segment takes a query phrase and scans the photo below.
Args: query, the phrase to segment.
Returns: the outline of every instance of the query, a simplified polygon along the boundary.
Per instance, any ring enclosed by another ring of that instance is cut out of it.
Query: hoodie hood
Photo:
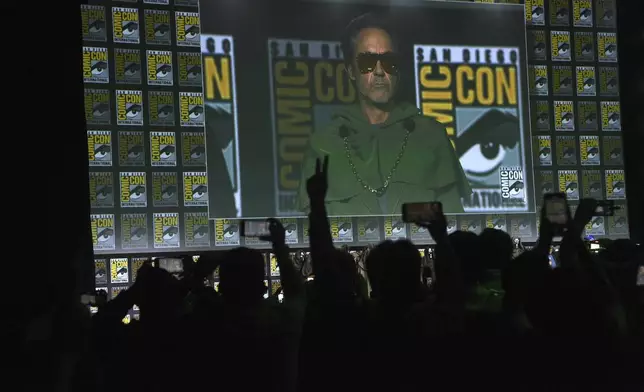
[[[406,103],[401,103],[396,105],[385,122],[380,124],[371,124],[363,113],[359,104],[352,105],[340,111],[333,116],[333,120],[337,125],[338,135],[341,137],[347,137],[350,145],[358,157],[365,161],[376,150],[376,142],[379,138],[383,130],[388,130],[396,128],[400,128],[412,131],[415,126],[413,118],[419,115],[419,111],[417,107]]]
[[[409,118],[413,117],[419,114],[418,108],[407,103],[401,103],[396,105],[385,122],[381,124],[371,124],[364,115],[359,104],[352,105],[340,111],[333,116],[333,119],[344,123],[349,126],[356,128],[361,131],[365,128],[371,129],[374,128],[385,128]]]

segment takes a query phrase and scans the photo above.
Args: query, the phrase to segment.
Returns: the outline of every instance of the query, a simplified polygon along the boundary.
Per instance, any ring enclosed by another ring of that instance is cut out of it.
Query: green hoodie
[[[316,159],[329,155],[329,187],[326,199],[328,214],[352,216],[369,215],[399,215],[403,203],[416,202],[441,201],[446,213],[463,212],[460,197],[469,197],[471,189],[443,126],[431,117],[421,115],[415,106],[401,103],[392,110],[387,121],[381,124],[370,124],[363,114],[359,105],[353,105],[334,115],[331,123],[323,131],[314,133],[310,139],[308,152],[303,163],[298,202],[300,211],[307,211],[309,202],[306,190],[306,181],[314,172]],[[407,142],[398,165],[385,191],[379,195],[365,188],[364,184],[373,189],[381,188],[398,159],[407,136]],[[362,183],[356,177],[355,170]]]

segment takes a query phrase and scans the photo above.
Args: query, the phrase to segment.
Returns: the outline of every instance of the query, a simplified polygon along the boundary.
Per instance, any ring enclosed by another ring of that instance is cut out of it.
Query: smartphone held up
[[[442,213],[442,204],[439,202],[417,202],[415,203],[406,203],[402,205],[402,213],[403,221],[407,223],[431,223],[437,219]]]
[[[240,235],[246,237],[258,238],[262,237],[266,237],[270,235],[270,222],[265,220],[245,220],[242,222]]]

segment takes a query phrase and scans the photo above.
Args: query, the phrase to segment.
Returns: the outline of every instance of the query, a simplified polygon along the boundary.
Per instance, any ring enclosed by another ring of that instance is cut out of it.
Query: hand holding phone
[[[406,203],[402,205],[403,222],[414,223],[419,226],[427,228],[434,239],[438,241],[441,238],[447,235],[447,223],[444,213],[443,215],[442,203],[435,201],[436,202],[416,203]]]
[[[256,238],[264,237],[270,235],[270,222],[262,220],[261,221],[249,220],[243,220],[241,227],[241,236]]]
[[[423,203],[406,203],[402,205],[402,213],[403,221],[407,223],[429,224],[435,221],[438,215],[442,214],[442,204],[439,202],[427,202]]]
[[[542,222],[546,221],[552,229],[552,236],[562,236],[566,230],[570,220],[570,212],[565,193],[552,193],[544,195],[542,211]]]

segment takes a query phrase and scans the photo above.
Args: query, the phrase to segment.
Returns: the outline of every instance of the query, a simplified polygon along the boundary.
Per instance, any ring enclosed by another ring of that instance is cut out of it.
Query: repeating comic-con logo
[[[81,17],[82,33],[84,41],[98,41],[103,42],[107,41],[106,20],[106,11],[104,6],[81,4]]]
[[[94,250],[97,251],[109,251],[115,249],[115,240],[114,236],[115,232],[114,214],[90,214],[90,224]]]
[[[114,43],[136,44],[140,44],[139,14],[139,10],[136,8],[114,7],[112,9],[112,17],[113,39]]]
[[[84,89],[84,100],[85,118],[88,125],[107,125],[111,124],[111,106],[110,91],[106,89]]]
[[[178,177],[176,172],[155,172],[152,173],[153,203],[153,207],[178,207],[178,196],[179,192]]]
[[[158,249],[171,248],[180,248],[180,236],[179,213],[154,213],[153,216],[154,244],[154,248]]]
[[[116,90],[116,101],[117,121],[117,125],[122,125],[143,126],[143,108],[142,91],[138,90]]]
[[[146,43],[149,45],[171,45],[171,29],[170,12],[166,10],[145,9],[144,16]]]
[[[90,204],[92,208],[114,208],[114,193],[113,174],[110,172],[95,172],[93,171],[89,173],[89,188]]]
[[[87,47],[83,47],[82,59],[83,83],[98,83],[105,84],[109,83],[109,66],[108,49],[104,47]]]
[[[114,59],[115,77],[116,83],[123,84],[141,84],[141,68],[142,70],[140,51],[137,49],[114,48]]]

